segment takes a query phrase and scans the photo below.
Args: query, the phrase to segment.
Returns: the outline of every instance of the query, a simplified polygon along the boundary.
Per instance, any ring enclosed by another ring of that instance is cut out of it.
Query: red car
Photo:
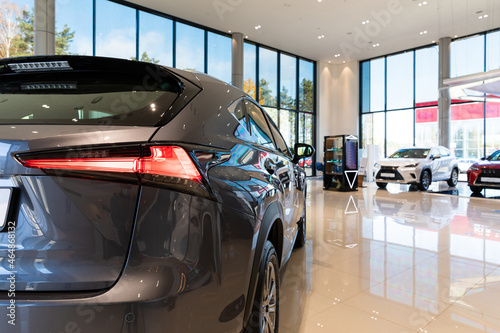
[[[486,158],[482,158],[480,161],[475,163],[468,169],[467,174],[468,184],[470,188],[473,193],[478,193],[485,188],[500,189],[500,150],[498,150]]]

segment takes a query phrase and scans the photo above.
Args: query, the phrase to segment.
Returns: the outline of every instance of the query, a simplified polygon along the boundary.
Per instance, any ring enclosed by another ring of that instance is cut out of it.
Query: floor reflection
[[[323,191],[321,180],[309,180],[309,190],[307,202],[308,240],[305,248],[295,251],[282,273],[280,332],[330,332],[337,331],[372,332],[500,332],[500,313],[498,303],[500,293],[500,209],[495,200],[463,196],[459,185],[458,193],[442,194],[438,185],[429,192],[411,191],[407,185],[388,184],[387,190],[378,190],[374,183],[355,192]]]

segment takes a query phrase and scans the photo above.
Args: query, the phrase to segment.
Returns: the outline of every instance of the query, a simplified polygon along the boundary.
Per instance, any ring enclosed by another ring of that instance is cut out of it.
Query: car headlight
[[[417,167],[419,163],[415,163],[407,165],[406,164],[405,168],[413,168]]]
[[[470,171],[480,171],[480,168],[473,166],[472,166],[467,170]]]

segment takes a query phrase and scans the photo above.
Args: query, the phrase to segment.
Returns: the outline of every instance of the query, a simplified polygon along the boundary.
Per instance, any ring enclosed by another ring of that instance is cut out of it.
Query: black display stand
[[[342,191],[352,191],[357,190],[358,184],[357,180],[358,172],[358,137],[351,135],[338,135],[336,136],[326,136],[324,139],[324,161],[323,184],[325,190],[332,189]]]

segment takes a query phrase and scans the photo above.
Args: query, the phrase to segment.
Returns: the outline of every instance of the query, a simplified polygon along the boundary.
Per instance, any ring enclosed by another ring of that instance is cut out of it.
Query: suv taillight
[[[189,154],[181,147],[177,146],[161,145],[163,146],[123,147],[102,148],[94,149],[71,149],[62,151],[18,153],[14,156],[22,165],[28,168],[37,168],[42,170],[47,174],[55,176],[85,178],[100,180],[134,182],[139,182],[146,185],[173,187],[189,192],[193,192],[193,185],[199,185],[206,191],[201,174]]]

